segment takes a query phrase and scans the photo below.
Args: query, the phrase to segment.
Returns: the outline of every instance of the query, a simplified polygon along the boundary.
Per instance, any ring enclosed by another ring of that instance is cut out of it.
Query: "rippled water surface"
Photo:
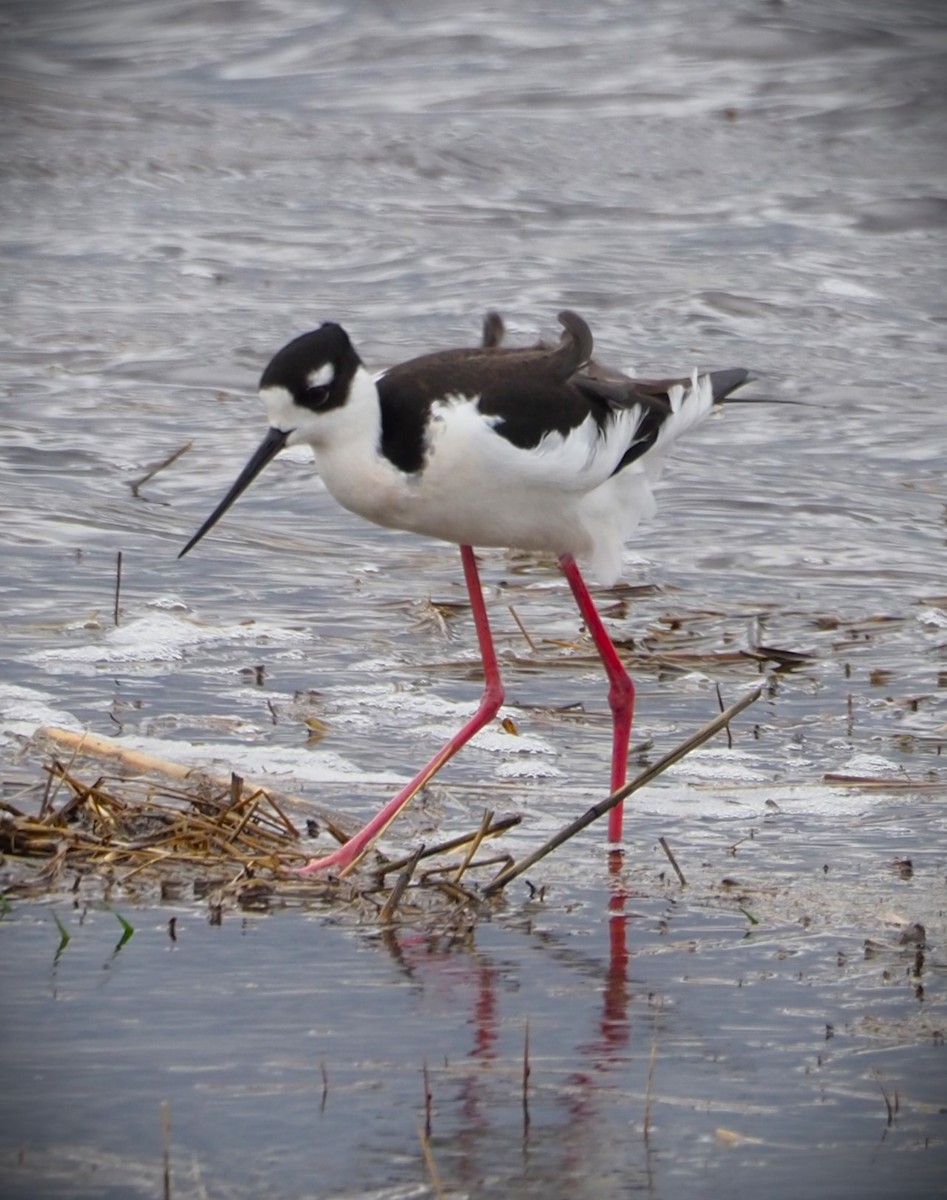
[[[173,1196],[305,1197],[510,1196],[932,1196],[947,1170],[944,1026],[947,656],[944,81],[947,23],[936,3],[532,4],[522,6],[159,0],[137,5],[8,2],[2,12],[0,495],[0,743],[8,803],[42,778],[44,725],[91,730],[170,758],[259,776],[359,817],[367,814],[455,728],[477,698],[476,654],[455,548],[369,527],[333,504],[303,454],[285,454],[187,560],[174,557],[256,445],[264,425],[254,386],[267,359],[288,338],[328,317],[344,323],[370,366],[477,338],[483,312],[498,307],[517,339],[553,332],[562,306],[587,316],[602,359],[639,372],[747,365],[759,394],[803,404],[732,407],[680,447],[659,493],[659,515],[627,550],[626,587],[599,596],[638,682],[637,759],[669,749],[767,672],[766,694],[732,729],[629,802],[623,870],[608,874],[600,829],[570,844],[530,875],[544,901],[514,887],[494,916],[456,942],[401,927],[389,936],[307,908],[209,922],[203,904],[112,893],[136,931],[126,943],[95,882],[36,901],[9,894],[0,920],[4,1067],[0,1153],[9,1197],[161,1196],[160,1101],[171,1105]],[[476,826],[484,803],[525,817],[506,845],[519,854],[603,795],[608,758],[607,700],[564,584],[548,562],[491,550],[482,564],[517,736],[498,726],[479,737],[389,835],[393,845]],[[422,1154],[424,1062],[433,1099],[430,1149],[439,1184]],[[682,889],[657,846],[672,842],[689,880]],[[521,1102],[526,1022],[531,1056],[528,1123]],[[113,615],[116,554],[124,563],[119,625]],[[890,781],[862,789],[837,784],[841,774]],[[172,464],[135,490],[148,469],[188,445]],[[310,715],[327,733],[307,740]]]

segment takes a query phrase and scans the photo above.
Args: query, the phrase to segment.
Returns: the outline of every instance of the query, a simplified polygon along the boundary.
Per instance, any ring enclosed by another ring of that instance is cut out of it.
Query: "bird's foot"
[[[351,869],[362,856],[367,848],[367,842],[361,845],[360,840],[357,836],[352,838],[337,849],[324,857],[312,859],[302,867],[293,869],[294,873],[301,876],[309,876],[334,868],[339,869],[344,873]]]

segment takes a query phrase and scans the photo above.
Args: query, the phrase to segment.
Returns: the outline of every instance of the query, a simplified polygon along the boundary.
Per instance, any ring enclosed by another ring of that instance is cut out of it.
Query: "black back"
[[[485,326],[484,346],[449,350],[421,356],[391,368],[377,381],[382,415],[382,453],[401,470],[412,474],[423,467],[425,451],[425,430],[434,404],[455,397],[476,402],[480,412],[495,419],[495,431],[521,449],[534,448],[551,429],[564,435],[582,423],[591,414],[603,426],[610,412],[607,402],[584,396],[571,382],[591,356],[593,336],[583,318],[566,310],[559,317],[565,331],[559,345],[509,349],[492,342],[489,320]]]

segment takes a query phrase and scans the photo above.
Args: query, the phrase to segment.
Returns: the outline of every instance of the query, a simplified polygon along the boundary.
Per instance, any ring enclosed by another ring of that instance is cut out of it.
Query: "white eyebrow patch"
[[[334,378],[334,366],[330,363],[326,363],[309,373],[306,380],[308,388],[313,388],[331,385]]]
[[[291,391],[280,385],[273,385],[259,390],[259,395],[266,408],[268,416],[268,422],[271,427],[286,430],[293,429],[298,422],[298,415],[300,411],[295,404]]]

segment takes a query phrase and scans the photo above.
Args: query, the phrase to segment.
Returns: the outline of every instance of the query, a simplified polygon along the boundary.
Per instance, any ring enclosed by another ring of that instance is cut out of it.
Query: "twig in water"
[[[171,1167],[170,1156],[171,1142],[170,1109],[168,1101],[161,1101],[160,1106],[160,1113],[163,1157],[163,1194],[164,1200],[171,1200]]]
[[[84,746],[88,736],[88,731],[78,734],[70,731],[73,742],[73,753],[64,768],[58,759],[53,759],[51,765],[43,768],[48,772],[50,781],[54,775],[58,775],[58,782],[50,795],[47,789],[40,812],[40,819],[45,820],[51,816],[53,805],[59,792],[66,782],[67,775]]]
[[[687,882],[680,868],[675,856],[664,837],[660,835],[659,843],[677,875],[682,886],[686,886]]]
[[[428,858],[454,850],[478,836],[477,832],[457,836],[449,840],[423,850],[420,858]],[[521,823],[522,817],[518,814],[500,819],[486,831],[484,836],[495,836]],[[377,876],[381,878],[390,873],[404,868],[411,861],[412,855],[385,863],[374,869]]]
[[[399,876],[389,896],[379,914],[379,919],[383,924],[391,921],[404,893],[407,888],[424,848],[422,843],[417,849],[403,871]]]
[[[132,494],[135,498],[139,498],[139,489],[159,472],[169,466],[191,448],[193,443],[189,441],[166,458],[149,468],[144,476],[137,480],[130,483]]]
[[[651,1125],[651,1115],[654,1073],[657,1051],[657,1023],[655,1023],[652,1041],[645,1095],[645,1108],[643,1128],[643,1135],[646,1146],[649,1142]]]
[[[873,1068],[873,1073],[883,1097],[886,1106],[887,1114],[887,1120],[886,1124],[889,1128],[894,1122],[895,1110],[889,1098],[886,1090],[882,1081],[881,1075],[877,1068]]]
[[[715,684],[719,708],[722,713],[724,711],[724,707],[723,699],[719,683]],[[725,728],[728,749],[732,749],[733,745],[733,740],[729,726],[728,724]]]
[[[472,861],[467,869],[480,868],[491,865],[501,864],[505,867],[511,864],[514,860],[509,853],[503,853]],[[429,868],[421,873],[420,879],[425,883],[429,880],[437,880],[438,876],[455,873],[456,867],[452,863],[442,866]]]
[[[428,1068],[426,1057],[423,1061],[422,1070],[424,1101],[425,1120],[424,1129],[425,1137],[429,1139],[431,1135],[432,1125],[432,1094],[430,1088]]]
[[[322,1091],[320,1107],[320,1113],[324,1113],[327,1102],[329,1083],[325,1059],[320,1060],[320,1067],[322,1082]]]
[[[120,599],[122,575],[122,566],[123,558],[122,551],[118,550],[116,560],[116,571],[114,601],[114,607],[113,612],[114,624],[117,628],[120,622]]]
[[[822,775],[823,782],[841,786],[849,786],[867,789],[877,788],[887,790],[910,788],[912,790],[942,790],[946,787],[943,779],[933,780],[905,780],[900,778],[880,776],[865,776],[834,773],[829,772]]]
[[[47,780],[39,810],[36,818],[38,822],[43,822],[51,806],[52,800],[51,794],[54,775],[53,770],[47,770]],[[63,785],[63,779],[60,775],[57,789]]]
[[[524,1140],[527,1135],[530,1123],[528,1088],[528,1083],[531,1072],[529,1053],[529,1020],[527,1017],[525,1027],[522,1076],[522,1099],[524,1134]]]
[[[492,823],[494,812],[488,809],[484,813],[479,829],[471,841],[462,862],[458,867],[450,882],[458,884],[471,862]]]
[[[429,1139],[424,1130],[419,1128],[418,1134],[425,1162],[437,1200],[445,1200],[445,1193],[439,1176],[431,1149]]]
[[[762,693],[764,685],[760,685],[747,694],[681,744],[635,778],[571,823],[526,858],[501,872],[482,890],[485,897],[495,894],[515,878],[625,799],[636,790],[650,782],[669,767],[706,741],[738,714],[757,700]]]
[[[238,808],[241,802],[244,782],[243,778],[236,773],[232,771],[230,781],[230,809]]]
[[[538,649],[536,645],[514,607],[511,603],[508,607],[511,615],[519,630],[533,653],[538,653]]]

